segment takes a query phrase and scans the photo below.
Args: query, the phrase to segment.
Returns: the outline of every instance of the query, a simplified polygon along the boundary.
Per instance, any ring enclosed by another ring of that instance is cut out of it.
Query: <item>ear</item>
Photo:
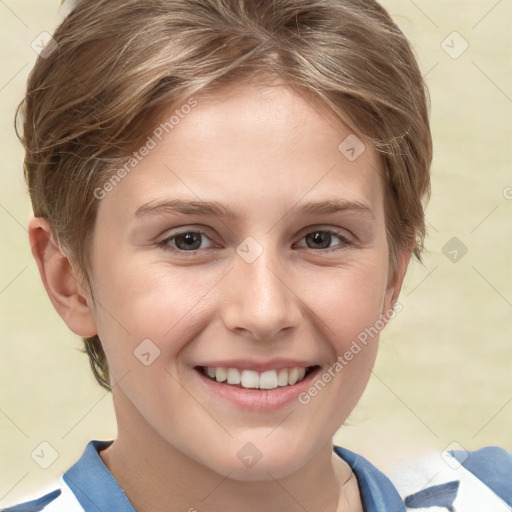
[[[382,314],[387,324],[389,317],[389,315],[394,308],[398,300],[402,286],[413,252],[413,246],[406,250],[400,250],[397,255],[398,261],[395,268],[390,267],[389,278],[385,296],[384,304]]]
[[[68,257],[63,253],[47,220],[39,217],[33,217],[29,222],[28,227],[29,239],[33,256],[37,264],[42,281],[50,300],[60,316],[71,330],[76,334],[82,337],[90,337],[97,334],[92,308],[93,304],[89,292],[79,283],[79,277],[74,270]]]

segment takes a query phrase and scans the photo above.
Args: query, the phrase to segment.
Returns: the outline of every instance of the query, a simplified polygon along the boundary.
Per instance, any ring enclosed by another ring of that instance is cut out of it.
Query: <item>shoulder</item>
[[[110,445],[113,441],[99,441],[93,440],[88,443],[80,458],[63,474],[61,478],[32,495],[27,495],[26,500],[22,503],[0,509],[0,512],[84,512],[93,506],[93,510],[116,510],[116,512],[134,512],[123,493],[103,463],[99,455],[100,450]]]
[[[392,468],[388,474],[408,509],[421,510],[430,510],[440,507],[444,510],[456,510],[460,512],[483,510],[487,512],[509,512],[512,504],[512,456],[502,448],[491,446],[469,452],[458,445],[458,449],[435,451],[413,458]]]
[[[16,505],[1,509],[0,512],[37,512],[41,511],[46,512],[83,512],[84,510],[69,487],[62,478],[35,496],[33,496],[27,501]]]
[[[334,452],[350,465],[357,478],[362,500],[364,506],[364,510],[370,512],[401,512],[405,510],[402,499],[397,490],[389,478],[366,459],[360,455],[349,450],[335,445]]]
[[[481,511],[490,512],[510,512],[512,504],[512,456],[502,448],[491,446],[470,452],[460,449],[436,451],[414,456],[410,456],[382,472],[363,457],[344,448],[334,446],[334,451],[351,466],[358,479],[365,510],[371,512],[388,512],[409,511],[422,512],[446,511],[469,512]]]

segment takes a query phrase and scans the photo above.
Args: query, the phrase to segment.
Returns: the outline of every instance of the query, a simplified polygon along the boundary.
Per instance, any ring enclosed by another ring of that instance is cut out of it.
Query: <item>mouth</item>
[[[253,370],[236,368],[216,367],[197,366],[193,368],[209,380],[236,388],[251,390],[276,390],[280,388],[292,387],[306,379],[320,368],[317,364],[313,366],[285,368],[275,369],[259,372]]]

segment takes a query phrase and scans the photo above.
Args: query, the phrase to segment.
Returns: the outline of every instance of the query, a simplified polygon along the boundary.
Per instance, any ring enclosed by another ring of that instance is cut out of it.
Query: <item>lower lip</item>
[[[228,401],[240,408],[247,411],[266,412],[270,412],[278,410],[296,400],[298,400],[298,396],[308,388],[320,369],[318,366],[316,369],[312,371],[301,381],[295,384],[276,388],[269,390],[239,388],[225,383],[220,383],[207,377],[198,369],[193,369],[209,393]]]

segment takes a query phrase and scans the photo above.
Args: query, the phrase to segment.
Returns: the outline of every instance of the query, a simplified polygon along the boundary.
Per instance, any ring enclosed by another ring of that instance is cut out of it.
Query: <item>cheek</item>
[[[368,272],[366,281],[362,275],[345,275],[337,281],[326,282],[322,288],[323,292],[323,300],[317,304],[317,313],[322,320],[318,325],[323,326],[323,333],[332,351],[329,362],[341,361],[343,368],[338,366],[334,374],[344,376],[336,381],[343,380],[344,392],[351,395],[350,388],[358,389],[363,382],[365,385],[376,356],[380,331],[384,326],[380,320],[383,304],[383,285],[382,280],[376,278],[377,272]]]
[[[166,359],[175,357],[191,338],[201,322],[207,321],[207,314],[204,310],[205,297],[218,280],[217,272],[204,272],[200,274],[191,267],[173,268],[169,266],[145,264],[135,260],[129,264],[120,262],[114,269],[98,269],[97,280],[101,285],[97,295],[96,319],[99,334],[110,362],[112,362],[114,373],[119,373],[124,368],[134,364],[134,353],[143,342],[152,347],[148,340],[152,342]]]
[[[305,290],[305,301],[323,321],[327,337],[331,339],[336,348],[343,349],[347,342],[357,337],[360,332],[376,323],[379,319],[383,309],[387,282],[387,266],[383,266],[377,259],[374,263],[368,258],[361,257],[357,262],[347,267],[336,269],[331,269],[323,275],[319,275]]]

